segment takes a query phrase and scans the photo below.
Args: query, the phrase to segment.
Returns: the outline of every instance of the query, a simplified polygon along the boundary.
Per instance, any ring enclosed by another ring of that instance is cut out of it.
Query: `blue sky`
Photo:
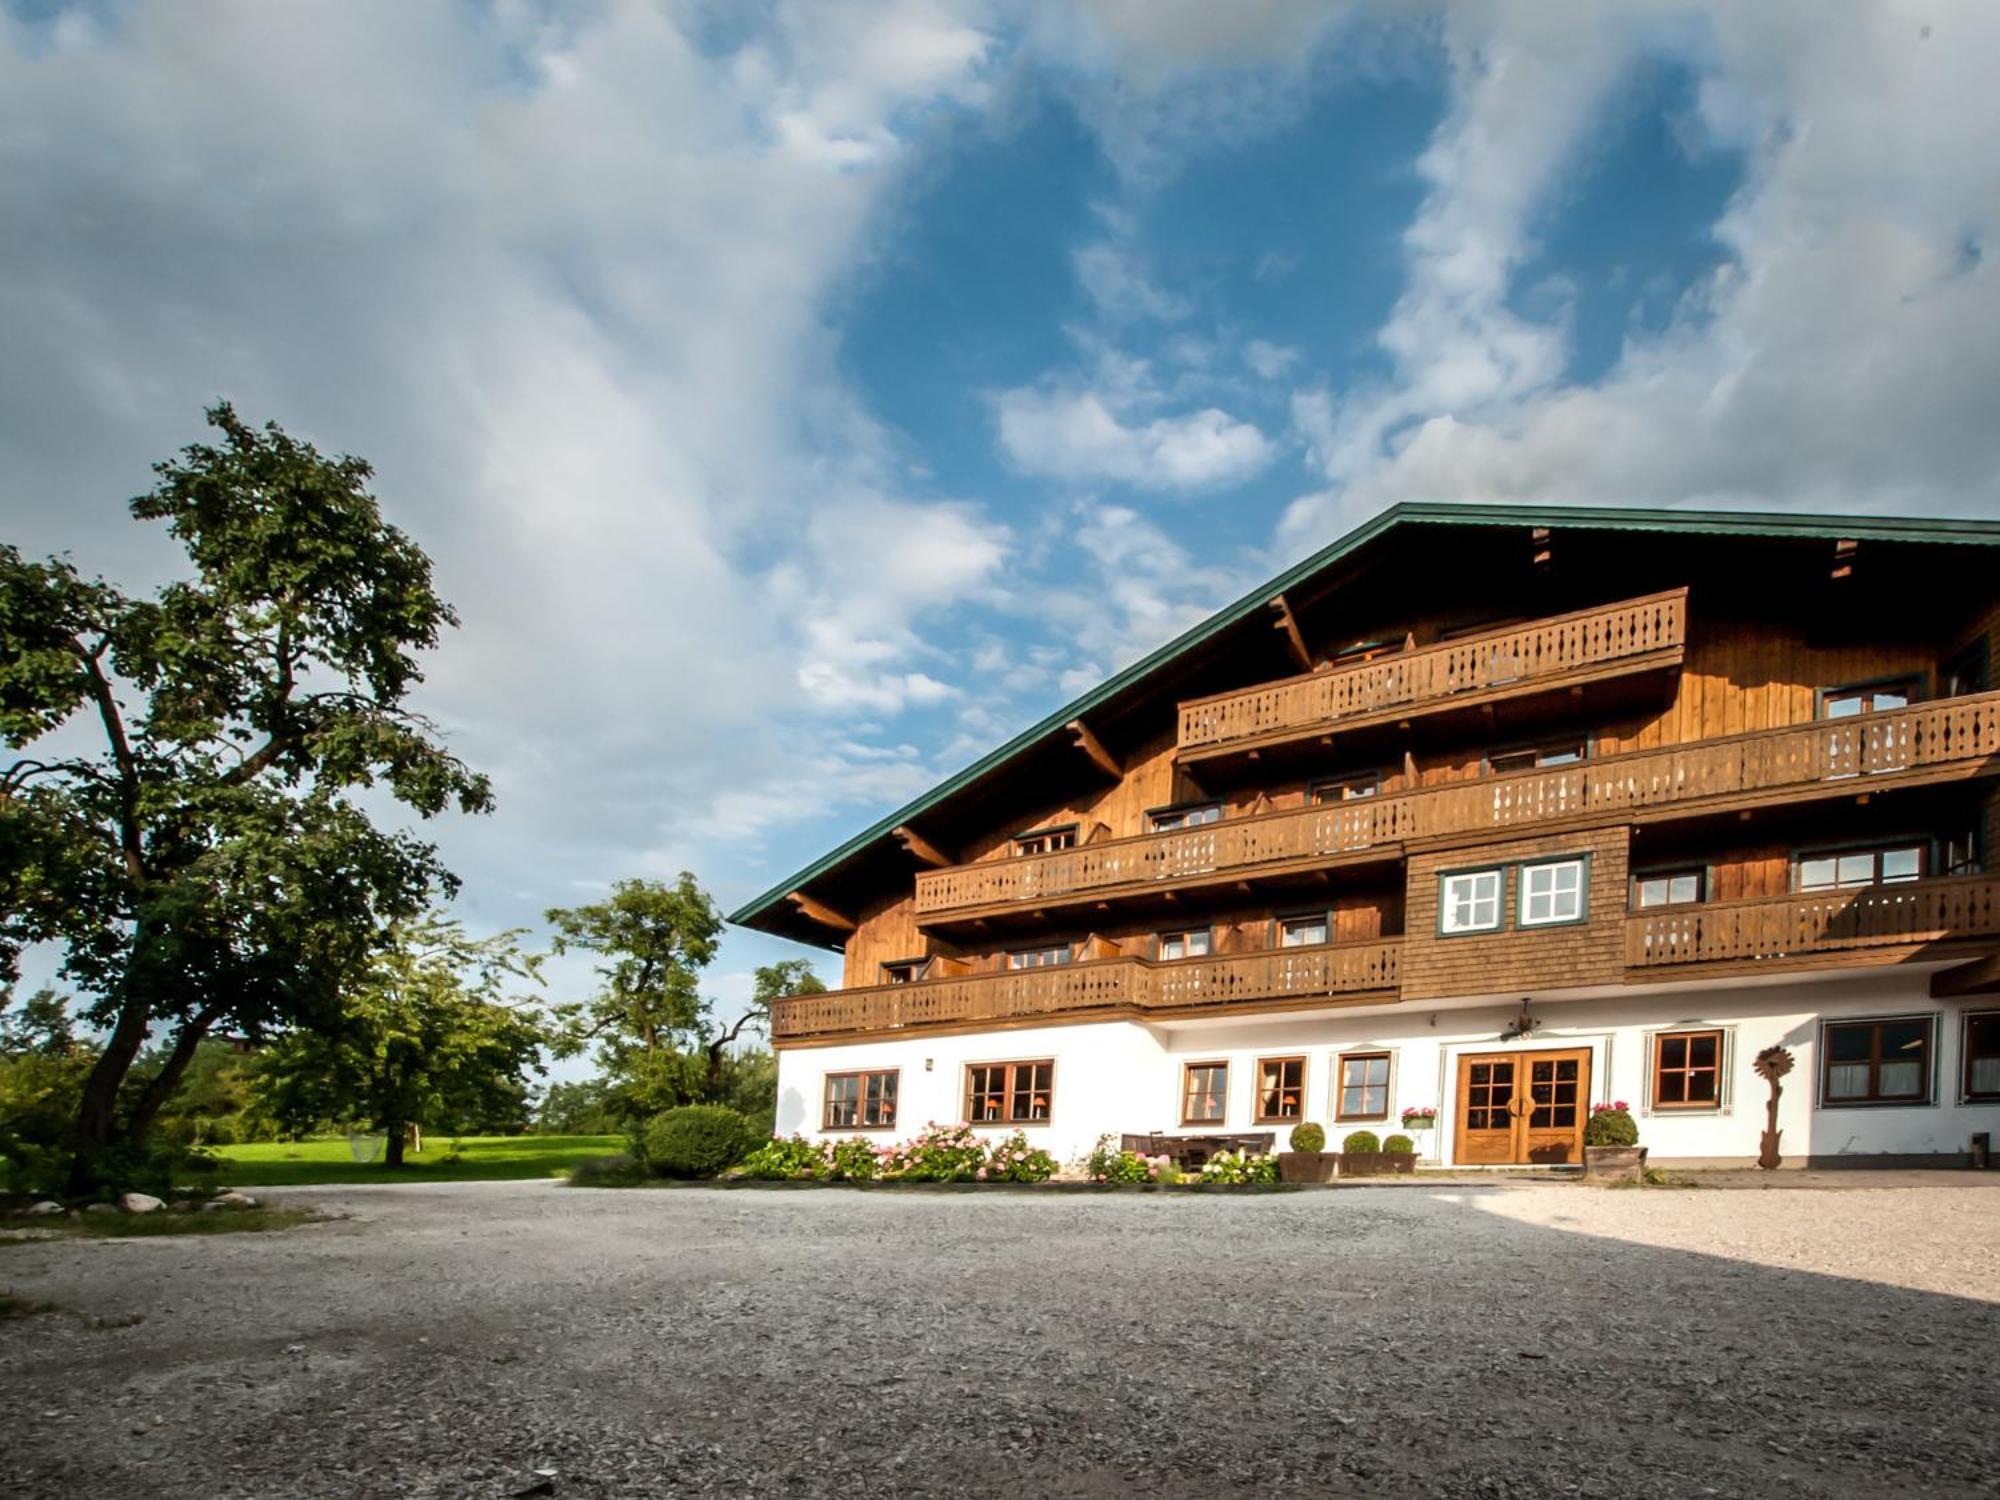
[[[466,623],[433,662],[424,702],[500,790],[494,817],[437,828],[476,926],[533,923],[543,907],[589,900],[616,878],[691,870],[735,904],[1123,664],[1393,500],[1446,498],[1989,514],[2000,508],[2000,304],[1992,271],[2000,13],[1980,4],[1855,5],[1836,29],[1811,4],[1411,7],[1177,0],[602,3],[3,3],[0,15],[0,473],[8,539],[145,584],[173,559],[119,509],[216,397],[376,463],[383,502],[432,552]],[[726,1002],[787,945],[734,934],[714,977]]]

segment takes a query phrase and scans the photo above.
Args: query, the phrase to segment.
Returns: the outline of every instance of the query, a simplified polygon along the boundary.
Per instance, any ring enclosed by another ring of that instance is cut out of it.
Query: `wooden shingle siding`
[[[1473,854],[1463,849],[1414,854],[1409,858],[1402,979],[1404,999],[1416,999],[1619,983],[1624,976],[1629,832],[1621,827],[1483,845]],[[1588,855],[1587,919],[1581,923],[1526,929],[1517,927],[1520,863],[1571,855]],[[1439,933],[1439,879],[1445,871],[1505,866],[1502,907],[1503,928],[1499,932],[1445,936]]]

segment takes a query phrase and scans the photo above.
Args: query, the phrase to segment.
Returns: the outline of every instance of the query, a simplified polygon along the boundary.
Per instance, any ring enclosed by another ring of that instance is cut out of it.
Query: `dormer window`
[[[1221,819],[1222,809],[1218,802],[1160,809],[1149,814],[1151,832],[1164,832],[1188,829],[1217,822]]]
[[[1016,856],[1043,854],[1073,848],[1076,843],[1076,824],[1036,829],[1016,835],[1013,840],[1013,851]]]

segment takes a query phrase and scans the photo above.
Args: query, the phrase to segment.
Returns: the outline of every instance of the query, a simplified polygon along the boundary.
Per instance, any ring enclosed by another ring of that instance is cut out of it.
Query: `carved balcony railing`
[[[1722,807],[1819,794],[1872,780],[1921,781],[1977,773],[2000,764],[2000,692],[1942,700],[1901,709],[1459,782],[1405,793],[1233,819],[1184,830],[1102,841],[1048,854],[1001,858],[918,873],[914,905],[919,921],[1234,880],[1290,866],[1302,869],[1370,852],[1393,858],[1408,841],[1473,834],[1531,834],[1547,826],[1646,819],[1668,809]]]
[[[1768,963],[1857,949],[1906,946],[2000,933],[2000,875],[1975,875],[1844,890],[1668,908],[1635,914],[1627,920],[1627,963],[1629,968],[1648,969],[1706,963]]]
[[[1681,589],[1479,634],[1354,665],[1185,702],[1180,706],[1178,744],[1183,756],[1307,735],[1393,713],[1400,716],[1528,689],[1554,687],[1617,673],[1645,670],[1679,661],[1686,639],[1686,589]]]
[[[848,1033],[865,1034],[919,1027],[997,1022],[1094,1013],[1159,1013],[1268,1000],[1296,1001],[1318,997],[1398,990],[1400,939],[1295,948],[1164,962],[1127,957],[789,997],[774,1004],[771,1035],[779,1041]]]

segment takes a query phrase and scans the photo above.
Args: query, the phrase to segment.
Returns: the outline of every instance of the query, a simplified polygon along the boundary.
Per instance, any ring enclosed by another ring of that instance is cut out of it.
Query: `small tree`
[[[520,952],[517,931],[475,941],[458,924],[433,916],[397,928],[391,946],[375,958],[362,982],[349,993],[340,1023],[321,1031],[293,1033],[274,1047],[257,1072],[258,1104],[290,1132],[303,1133],[328,1120],[362,1122],[386,1135],[385,1164],[401,1167],[407,1127],[441,1117],[475,1120],[524,1112],[526,1073],[541,1070],[540,1049],[550,1037],[539,1009],[503,993],[510,979],[537,982],[538,957]]]

